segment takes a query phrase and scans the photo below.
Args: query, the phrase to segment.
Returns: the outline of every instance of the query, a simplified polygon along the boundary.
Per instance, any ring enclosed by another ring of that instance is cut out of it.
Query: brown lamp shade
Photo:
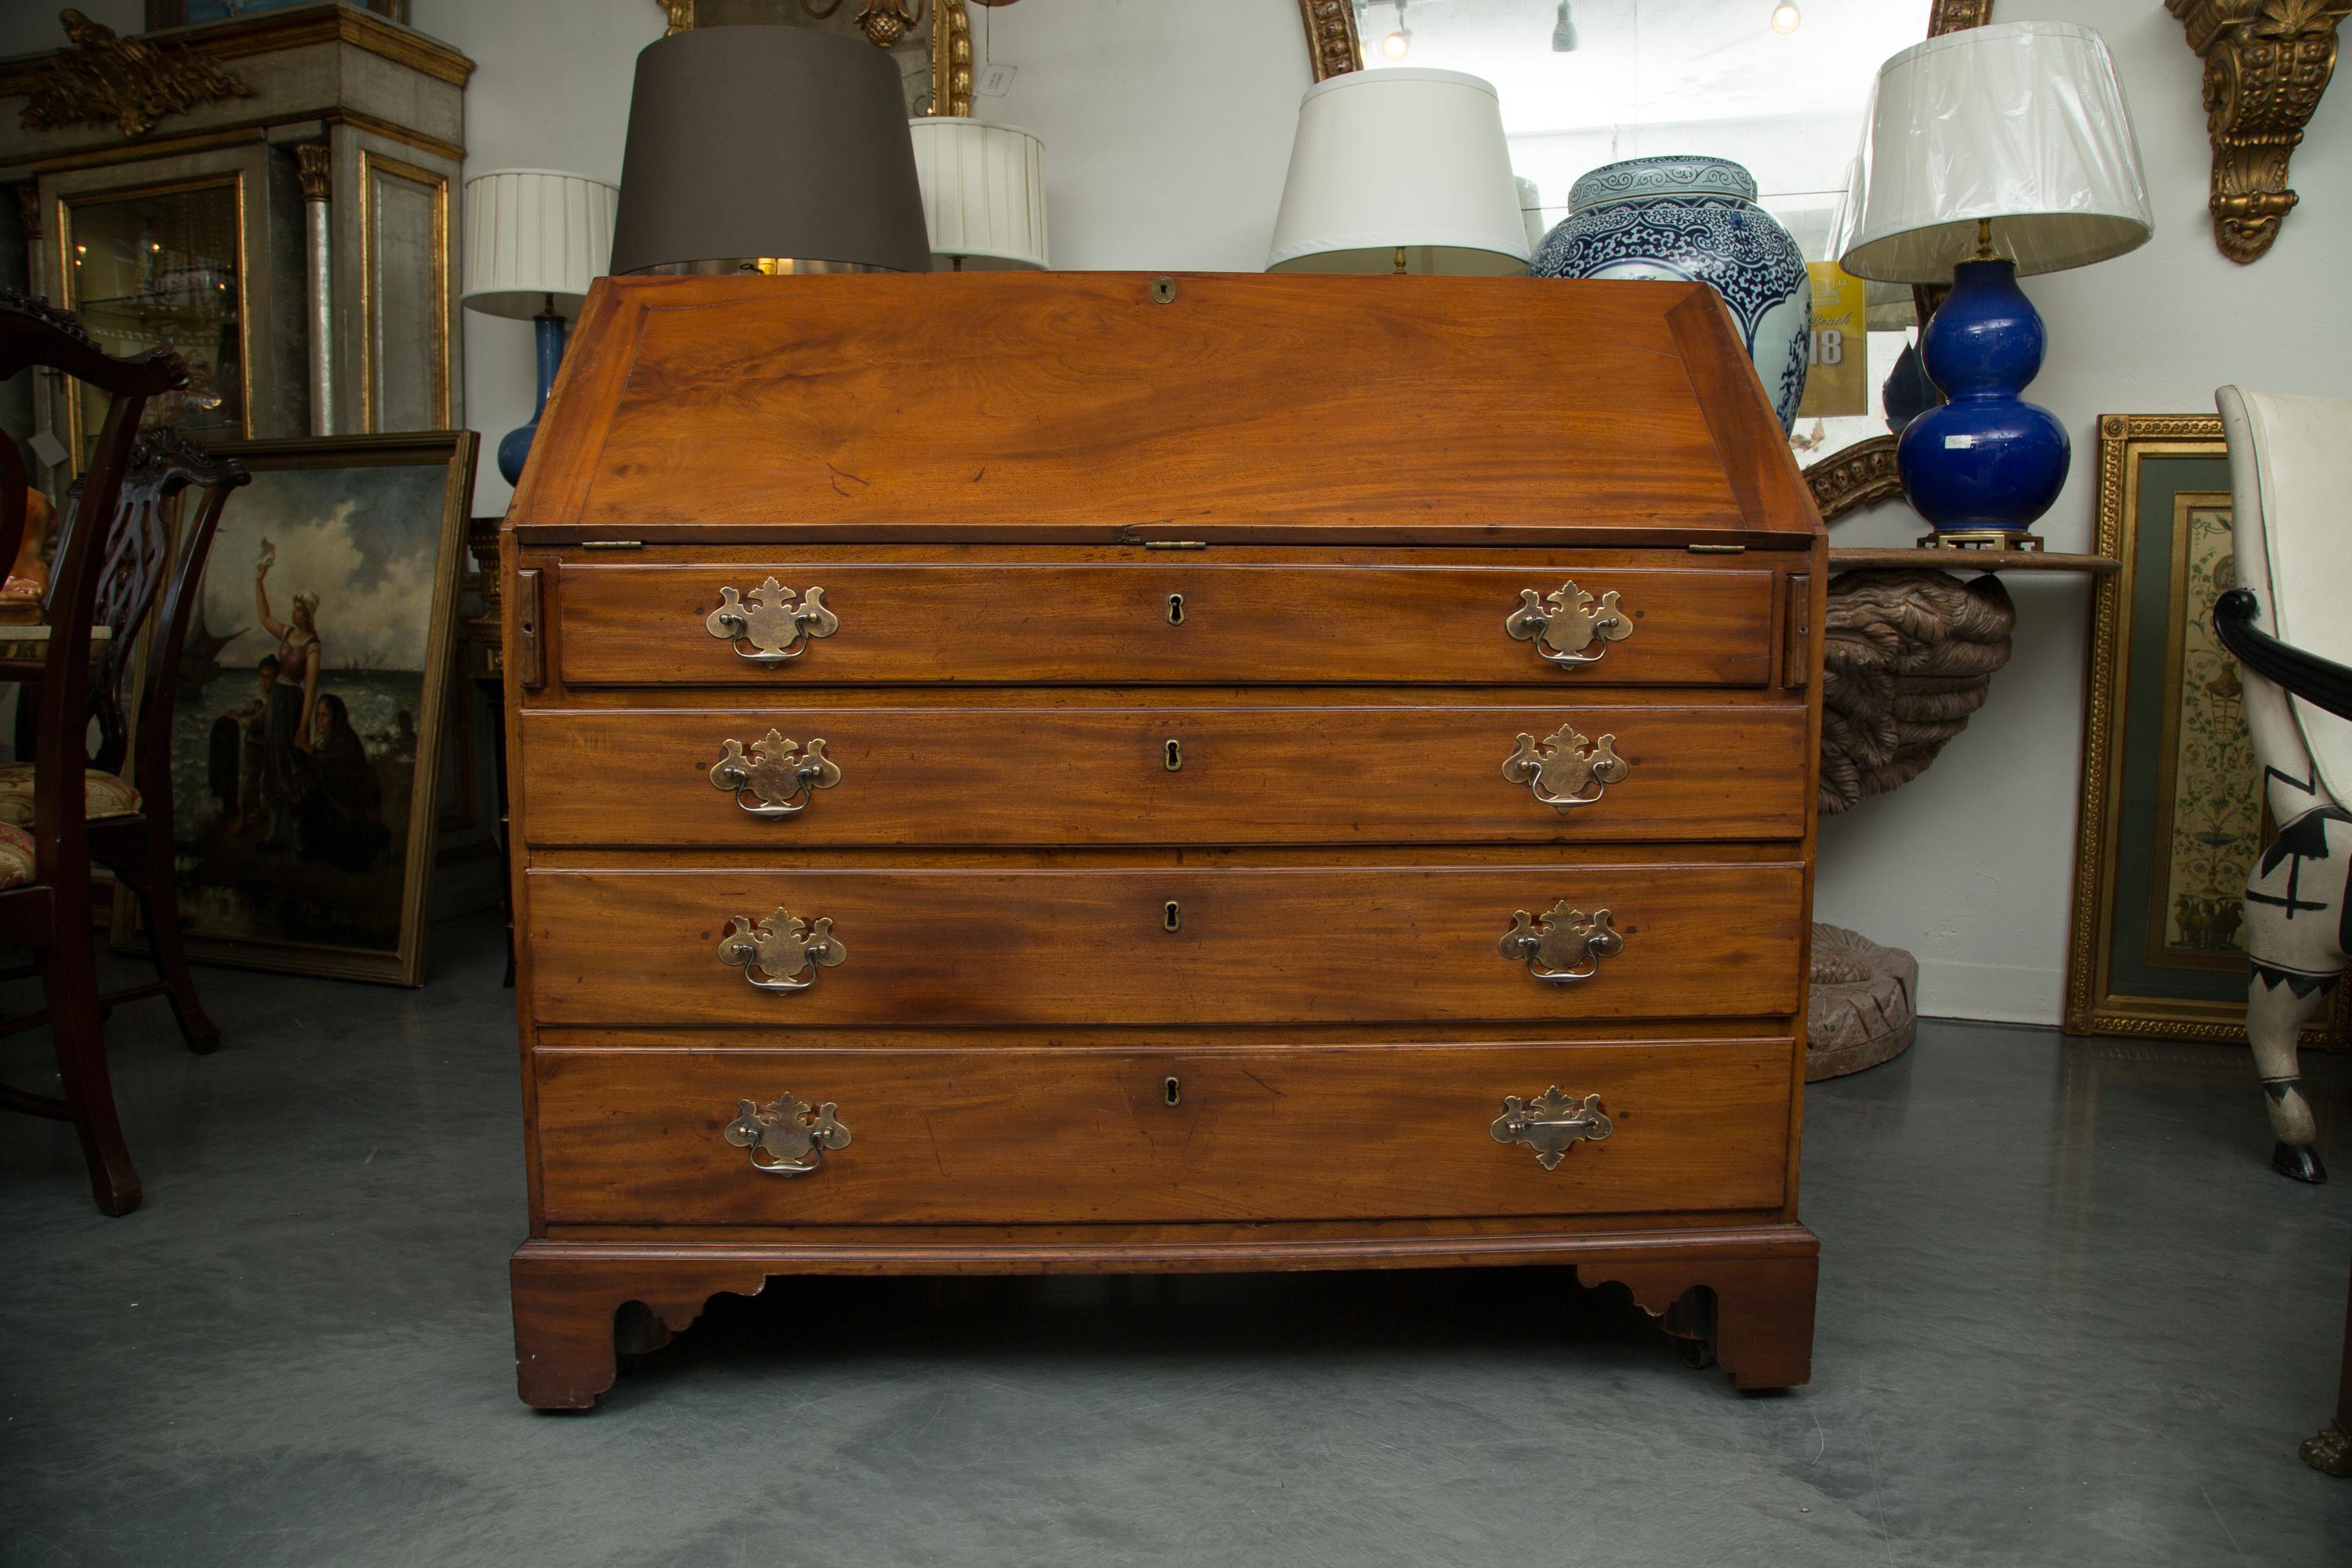
[[[786,26],[733,26],[690,30],[656,41],[638,55],[610,266],[613,272],[721,269],[756,258],[789,258],[811,268],[929,271],[930,249],[898,67],[869,43]]]

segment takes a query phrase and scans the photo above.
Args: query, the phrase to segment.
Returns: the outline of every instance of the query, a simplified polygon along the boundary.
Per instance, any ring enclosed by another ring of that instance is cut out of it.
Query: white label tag
[[[1954,434],[1945,437],[1944,445],[1947,449],[1971,449],[1977,443],[1977,437],[1972,434]]]
[[[991,62],[982,68],[974,89],[979,96],[1003,96],[1008,90],[1017,72],[1017,66],[996,62]]]

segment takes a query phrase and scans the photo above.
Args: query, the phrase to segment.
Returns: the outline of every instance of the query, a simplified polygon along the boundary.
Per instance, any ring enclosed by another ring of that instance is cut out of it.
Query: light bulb
[[[1782,0],[1774,8],[1770,16],[1770,26],[1775,32],[1784,36],[1792,34],[1801,26],[1801,14],[1796,5]]]
[[[1408,55],[1411,45],[1410,32],[1401,29],[1386,36],[1381,41],[1381,47],[1384,56],[1391,60],[1402,60]]]

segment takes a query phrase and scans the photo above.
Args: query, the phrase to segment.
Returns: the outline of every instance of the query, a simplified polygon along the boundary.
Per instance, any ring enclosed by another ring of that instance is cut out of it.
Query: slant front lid
[[[1720,300],[1701,284],[1514,279],[1003,273],[600,279],[581,321],[510,520],[515,525],[649,539],[790,529],[825,538],[1439,542],[1805,543],[1820,526],[1802,482]]]

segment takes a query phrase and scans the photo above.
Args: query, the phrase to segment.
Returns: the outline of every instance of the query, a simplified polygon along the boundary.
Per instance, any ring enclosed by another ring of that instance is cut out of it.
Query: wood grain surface
[[[544,1189],[550,1219],[772,1225],[873,1222],[956,1223],[1323,1219],[1389,1215],[1528,1215],[1769,1208],[1780,1203],[1785,1168],[1789,1045],[1786,1040],[1623,1047],[1359,1047],[1274,1052],[1011,1051],[662,1053],[541,1051],[536,1054]],[[811,1104],[833,1102],[852,1140],[805,1177],[766,1175],[721,1135],[745,1100],[763,1105],[789,1093]],[[1489,1131],[1507,1095],[1528,1100],[1553,1085],[1573,1097],[1598,1093],[1613,1127],[1608,1139],[1577,1142],[1549,1172],[1526,1145],[1497,1143]]]
[[[1622,684],[1762,685],[1770,678],[1773,574],[1759,569],[1575,572],[1559,568],[1255,566],[1169,559],[1094,566],[828,564],[818,570],[776,556],[708,566],[565,565],[555,585],[561,679],[574,686],[752,683],[771,689],[835,682],[1189,683],[1512,683],[1562,689]],[[755,666],[705,626],[726,586],[746,596],[771,574],[796,594],[819,586],[840,626],[787,664]],[[1635,629],[1591,665],[1557,667],[1504,630],[1525,589],[1548,595],[1571,578],[1595,597],[1614,590]]]
[[[524,713],[520,757],[534,844],[651,846],[1314,844],[1493,841],[1539,843],[1801,837],[1805,826],[1803,707],[1568,706],[1477,709],[1364,707],[1024,709],[746,707],[735,710]],[[727,738],[750,747],[771,730],[803,746],[819,737],[841,777],[792,817],[754,817],[709,776]],[[1502,773],[1522,733],[1546,743],[1566,724],[1595,744],[1605,734],[1629,771],[1590,804],[1560,811]]]
[[[830,1024],[1259,1023],[1618,1016],[1768,1016],[1791,1014],[1798,997],[1802,868],[1784,865],[1654,865],[1227,869],[529,872],[526,924],[533,1013],[541,1024],[699,1024],[756,1027]],[[757,921],[782,905],[805,921],[825,917],[849,956],[801,993],[759,993],[717,954],[733,915]],[[1547,984],[1496,951],[1517,909],[1541,914],[1559,900],[1612,912],[1625,946],[1584,984]],[[1165,903],[1178,903],[1180,930],[1164,930]]]

